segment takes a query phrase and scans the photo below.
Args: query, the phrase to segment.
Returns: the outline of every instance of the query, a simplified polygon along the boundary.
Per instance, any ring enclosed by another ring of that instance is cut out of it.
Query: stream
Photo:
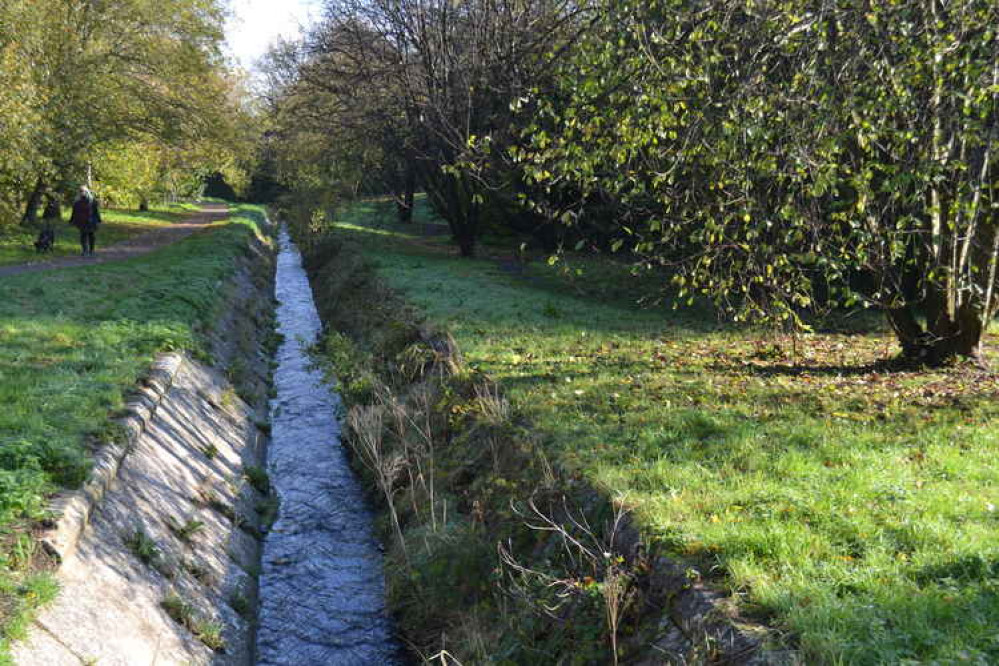
[[[402,663],[401,652],[385,610],[382,554],[372,529],[373,515],[342,447],[337,412],[341,402],[312,363],[306,351],[319,335],[321,325],[300,255],[285,228],[281,229],[276,284],[278,328],[284,339],[278,351],[274,383],[277,396],[270,401],[272,436],[268,457],[268,472],[280,499],[280,515],[265,539],[261,569],[257,664],[305,666]]]

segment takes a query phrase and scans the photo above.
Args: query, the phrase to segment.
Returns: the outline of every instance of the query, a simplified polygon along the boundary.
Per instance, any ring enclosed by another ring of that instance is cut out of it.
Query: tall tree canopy
[[[982,332],[997,310],[997,172],[993,155],[999,138],[999,7],[991,1],[902,0],[890,3],[819,1],[760,3],[737,0],[706,3],[628,1],[611,3],[606,19],[560,73],[556,92],[542,91],[524,102],[526,147],[518,155],[530,180],[542,184],[552,200],[574,202],[566,221],[585,219],[595,200],[610,199],[618,209],[622,243],[651,265],[669,266],[682,293],[703,292],[740,318],[795,320],[813,306],[863,304],[884,309],[907,355],[935,362],[956,355],[978,356]]]
[[[223,10],[220,0],[121,0],[113,3],[90,0],[12,0],[0,8],[0,104],[4,121],[0,121],[0,138],[21,150],[5,150],[0,167],[0,194],[8,208],[20,203],[28,220],[33,219],[44,197],[58,199],[68,186],[85,178],[87,163],[112,150],[119,159],[130,151],[137,160],[156,162],[163,151],[183,151],[191,156],[226,153],[229,160],[238,148],[239,127],[246,116],[233,93],[235,86],[221,54]],[[94,163],[97,173],[110,173],[107,164]],[[134,191],[129,197],[141,199],[142,195]]]

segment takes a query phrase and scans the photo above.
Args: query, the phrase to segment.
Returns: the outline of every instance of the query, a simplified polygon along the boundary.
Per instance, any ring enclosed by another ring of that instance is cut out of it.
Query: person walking
[[[74,202],[70,221],[70,225],[77,227],[80,232],[81,256],[94,256],[96,242],[96,231],[101,222],[100,208],[98,200],[86,186],[81,186]]]

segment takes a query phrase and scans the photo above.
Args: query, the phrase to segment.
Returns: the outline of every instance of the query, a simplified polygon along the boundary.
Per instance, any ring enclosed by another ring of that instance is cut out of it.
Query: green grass
[[[118,434],[110,419],[123,405],[123,394],[139,379],[157,352],[184,349],[203,355],[200,333],[208,328],[223,303],[219,285],[233,270],[264,214],[257,206],[237,207],[229,219],[168,248],[129,261],[6,277],[0,284],[0,430],[0,661],[5,641],[30,605],[28,594],[33,587],[32,567],[10,547],[44,512],[46,495],[60,488],[77,486],[83,481],[90,467],[89,446]]]
[[[99,228],[97,236],[98,248],[109,246],[157,228],[181,221],[191,216],[199,208],[192,204],[166,204],[145,212],[139,212],[111,209],[102,211],[103,224]],[[25,228],[18,225],[0,225],[0,266],[27,263],[44,258],[36,253],[33,245],[40,227]],[[76,256],[80,251],[78,231],[63,221],[54,224],[56,243],[53,252],[45,257],[60,256]]]
[[[389,286],[399,291],[434,323],[452,331],[470,364],[497,380],[516,410],[535,424],[551,457],[632,506],[646,535],[739,596],[744,611],[788,632],[809,663],[999,662],[999,438],[996,376],[963,366],[933,371],[902,371],[883,363],[897,352],[889,334],[869,317],[860,317],[849,327],[792,340],[763,332],[719,326],[711,316],[688,311],[644,310],[633,306],[634,294],[648,292],[647,278],[635,278],[622,266],[598,259],[581,259],[583,273],[561,271],[540,260],[513,271],[495,247],[476,260],[458,259],[442,239],[421,237],[392,223],[386,206],[368,201],[347,212],[335,232],[354,240]]]
[[[160,605],[173,620],[188,629],[195,637],[212,650],[222,652],[225,648],[225,641],[222,634],[223,628],[221,623],[204,616],[191,604],[175,592],[171,592],[168,596],[163,599]]]

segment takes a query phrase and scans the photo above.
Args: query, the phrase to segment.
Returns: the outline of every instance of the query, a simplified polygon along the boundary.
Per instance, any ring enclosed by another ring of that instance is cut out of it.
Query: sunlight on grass
[[[763,332],[719,327],[713,318],[686,311],[639,310],[623,294],[636,292],[640,283],[625,268],[596,258],[579,262],[591,268],[569,281],[540,261],[527,266],[520,275],[506,271],[495,257],[471,261],[438,251],[386,222],[384,208],[370,205],[335,228],[362,248],[382,278],[439,325],[452,330],[470,364],[497,379],[516,408],[534,424],[561,463],[614,494],[627,495],[648,536],[743,598],[744,611],[790,631],[810,663],[898,663],[907,660],[998,660],[999,649],[999,435],[996,428],[997,376],[964,366],[940,370],[900,370],[887,361],[897,352],[888,334],[871,319],[793,341]],[[380,231],[360,230],[370,216]]]
[[[155,207],[151,211],[140,212],[111,209],[102,211],[103,224],[99,228],[97,239],[99,248],[121,242],[159,227],[182,221],[199,209],[192,204],[171,204]],[[43,256],[36,253],[33,245],[40,227],[28,229],[13,225],[0,227],[0,266],[27,263],[54,256],[74,256],[80,252],[78,231],[63,221],[55,224],[56,242],[53,252]]]
[[[243,206],[235,210],[232,218],[160,251],[128,261],[6,277],[0,284],[0,447],[0,663],[6,643],[31,607],[42,598],[32,588],[31,558],[17,555],[30,524],[44,514],[46,495],[61,487],[78,487],[90,468],[89,446],[114,433],[109,420],[123,404],[123,395],[138,379],[159,351],[184,349],[202,353],[198,341],[222,305],[219,285],[232,271],[264,214],[258,207]],[[152,216],[148,224],[170,223]]]

